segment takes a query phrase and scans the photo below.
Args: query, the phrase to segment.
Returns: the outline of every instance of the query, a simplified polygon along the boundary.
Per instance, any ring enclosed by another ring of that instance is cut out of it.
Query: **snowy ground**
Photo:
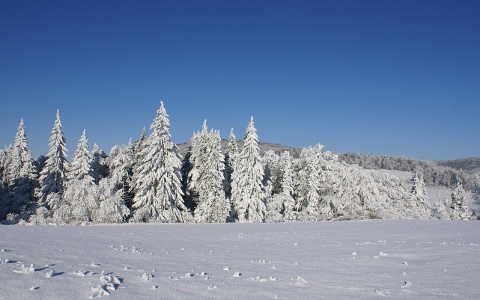
[[[480,295],[480,222],[472,221],[371,220],[367,221],[261,224],[127,224],[111,226],[0,226],[0,299],[81,299],[109,294],[112,299],[366,299],[384,298],[401,299],[478,299]]]

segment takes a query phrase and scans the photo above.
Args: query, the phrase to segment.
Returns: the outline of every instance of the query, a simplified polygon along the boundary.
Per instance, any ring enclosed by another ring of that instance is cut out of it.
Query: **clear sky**
[[[107,154],[113,145],[137,140],[144,126],[149,127],[162,99],[170,116],[173,142],[180,143],[189,141],[193,132],[201,129],[202,119],[207,119],[209,127],[220,130],[225,139],[233,126],[237,138],[243,138],[250,116],[254,116],[260,140],[294,146],[322,144],[330,151],[394,155],[433,160],[480,156],[480,1],[367,1],[280,1],[219,1],[88,1],[43,1],[1,0],[0,8],[0,146],[13,143],[19,120],[24,117],[30,150],[34,156],[48,153],[48,141],[58,108],[60,112],[70,158],[74,155],[79,137],[85,127],[91,147],[96,142]]]

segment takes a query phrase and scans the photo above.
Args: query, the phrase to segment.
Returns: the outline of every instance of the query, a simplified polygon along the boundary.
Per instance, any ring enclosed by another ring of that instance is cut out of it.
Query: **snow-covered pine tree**
[[[0,150],[0,221],[4,220],[10,212],[10,197],[8,189],[8,184],[7,180],[10,161],[11,155],[11,146],[7,146],[4,150]]]
[[[0,150],[0,181],[6,185],[8,185],[7,178],[8,180],[8,174],[11,157],[11,154],[12,150],[11,145],[9,146],[5,146],[4,150]]]
[[[49,194],[57,194],[61,197],[63,193],[66,180],[66,174],[69,168],[67,157],[66,139],[65,139],[60,118],[59,110],[57,110],[56,117],[49,141],[49,150],[45,164],[40,174],[40,187],[38,195],[40,207],[45,202],[50,209],[56,209],[56,201],[49,201],[60,197],[47,198]]]
[[[66,223],[79,224],[95,220],[95,214],[99,206],[98,197],[98,187],[95,185],[91,165],[92,158],[89,149],[88,141],[85,129],[81,136],[69,171],[67,175],[68,180],[66,186],[63,197],[64,201],[61,207],[54,212],[54,221],[61,223]]]
[[[282,169],[281,193],[283,200],[283,211],[282,213],[285,221],[292,221],[296,220],[295,204],[294,193],[293,172],[292,163],[292,159],[289,151],[284,151],[280,157],[280,164]]]
[[[282,170],[279,164],[279,156],[272,150],[267,150],[264,154],[262,158],[264,165],[264,175],[263,184],[266,188],[264,189],[267,191],[267,195],[280,194],[281,192]]]
[[[466,193],[463,187],[461,180],[457,177],[457,181],[456,186],[451,195],[450,199],[451,217],[453,219],[457,219],[468,220],[470,216],[467,205],[466,204]]]
[[[130,141],[128,145],[116,146],[118,145],[113,146],[107,159],[108,168],[110,172],[109,179],[108,183],[113,184],[112,189],[116,195],[121,197],[124,201],[126,206],[130,209],[132,204],[132,195],[130,190],[130,186],[132,181],[134,158],[133,147]]]
[[[297,201],[297,208],[300,220],[305,220],[316,221],[325,219],[329,220],[333,218],[332,206],[330,197],[325,197],[328,186],[327,181],[330,172],[327,166],[327,158],[332,155],[328,152],[322,153],[323,145],[318,144],[317,146],[302,149],[300,157],[300,170],[299,170],[296,183],[298,196]]]
[[[266,199],[267,213],[267,221],[271,222],[292,221],[296,220],[295,204],[293,184],[293,177],[292,160],[289,152],[285,151],[279,156],[270,150],[265,153],[263,158],[265,162],[265,178],[269,173],[271,178],[263,180],[271,187],[266,189],[271,196]]]
[[[107,177],[109,173],[109,171],[107,163],[107,156],[105,152],[99,148],[99,146],[95,143],[93,147],[91,152],[92,162],[91,161],[92,174],[96,184],[98,185],[99,181],[103,178]]]
[[[228,216],[230,207],[226,199],[223,188],[224,172],[224,157],[221,147],[221,139],[219,131],[212,131],[208,132],[206,120],[202,124],[202,131],[195,133],[191,142],[191,153],[190,160],[192,164],[192,169],[189,175],[189,189],[191,194],[196,196],[195,202],[197,203],[194,216],[197,222],[217,223],[225,222]]]
[[[236,138],[234,134],[233,128],[231,128],[228,139],[225,153],[224,186],[224,190],[227,198],[231,198],[231,187],[232,175],[234,171],[234,166],[236,158],[238,154],[238,147]]]
[[[232,198],[239,222],[265,222],[266,206],[264,201],[265,197],[264,187],[262,183],[264,174],[263,164],[259,153],[258,138],[252,117],[247,127],[242,151],[238,156],[235,165],[235,170],[232,177]]]
[[[126,221],[127,217],[130,213],[129,209],[120,195],[115,190],[115,185],[110,178],[104,178],[100,180],[98,185],[99,207],[95,215],[94,222],[99,223],[120,223]]]
[[[406,205],[407,209],[411,210],[411,217],[423,219],[431,217],[431,212],[427,202],[427,197],[425,189],[425,185],[422,174],[417,171],[413,178],[413,183],[410,195],[410,197],[407,201]]]
[[[134,186],[139,181],[137,177],[139,176],[137,171],[136,170],[139,164],[144,161],[142,150],[146,147],[147,143],[147,138],[148,140],[147,133],[145,127],[143,127],[140,137],[134,144],[132,150],[133,148],[132,175],[130,189],[131,194],[133,195],[132,198],[133,199],[135,189]]]
[[[71,164],[68,174],[68,180],[75,180],[73,179],[80,180],[85,179],[94,181],[93,172],[91,164],[92,160],[89,148],[88,140],[86,134],[86,130],[83,131],[78,143],[76,152]]]
[[[162,101],[160,107],[154,120],[150,127],[153,131],[149,137],[144,148],[140,150],[139,156],[142,160],[137,163],[134,173],[135,178],[134,187],[135,195],[133,200],[134,220],[138,221],[153,222],[184,222],[188,215],[184,212],[187,210],[183,202],[181,180],[181,160],[178,154],[177,148],[171,140],[169,118]]]
[[[32,157],[28,147],[28,144],[23,119],[21,119],[17,131],[14,145],[12,149],[8,173],[8,181],[10,193],[13,198],[11,203],[10,210],[15,213],[23,213],[35,203],[34,192],[38,184],[37,177],[37,171],[34,166]]]
[[[186,184],[185,197],[188,201],[189,205],[193,212],[198,204],[199,200],[197,181],[201,176],[201,168],[205,165],[207,158],[207,151],[209,151],[208,130],[206,120],[204,120],[202,124],[202,130],[194,133],[191,139],[188,153],[187,153],[186,157],[188,157],[188,165],[185,171],[187,171],[186,176]]]

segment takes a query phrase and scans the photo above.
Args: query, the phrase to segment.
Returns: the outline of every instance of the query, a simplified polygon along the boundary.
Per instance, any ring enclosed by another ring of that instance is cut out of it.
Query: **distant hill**
[[[479,173],[480,173],[480,157],[472,157],[468,158],[462,158],[453,160],[443,161],[438,161],[437,164],[442,166],[446,166],[457,170],[462,170],[470,174]]]
[[[453,160],[439,161],[435,161],[421,160],[410,158],[396,156],[378,155],[369,155],[357,153],[346,153],[344,154],[339,154],[339,159],[350,164],[358,164],[364,168],[375,169],[388,169],[406,171],[414,171],[418,165],[432,165],[442,166],[469,173],[469,174],[480,173],[480,157],[461,158]],[[302,148],[287,146],[275,143],[259,142],[260,153],[262,154],[269,150],[273,150],[275,153],[279,154],[285,151],[289,151],[293,157],[298,158],[300,155]],[[188,142],[177,145],[182,156],[188,151],[189,144]],[[239,151],[243,145],[243,140],[237,140]],[[222,140],[222,148],[225,149],[228,141],[225,139]]]

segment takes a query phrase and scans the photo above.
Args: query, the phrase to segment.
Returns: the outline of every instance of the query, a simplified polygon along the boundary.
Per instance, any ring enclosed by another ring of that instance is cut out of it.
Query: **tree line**
[[[302,149],[297,157],[286,151],[280,153],[270,150],[260,154],[257,131],[252,117],[248,123],[241,148],[232,129],[229,135],[227,145],[223,148],[219,130],[208,129],[206,119],[201,129],[193,134],[187,152],[181,156],[176,145],[171,141],[169,117],[162,101],[150,128],[150,134],[144,129],[136,142],[113,147],[108,155],[95,144],[91,151],[85,129],[81,135],[72,162],[67,161],[67,149],[59,112],[57,111],[49,143],[49,152],[35,161],[30,154],[23,119],[19,124],[14,144],[0,151],[0,220],[4,223],[73,224],[137,222],[197,222],[202,223],[247,222],[253,223],[268,222],[311,221],[380,218],[471,219],[461,178],[457,176],[450,196],[435,204],[429,204],[426,198],[424,176],[421,171],[416,172],[411,187],[399,178],[347,163],[336,154],[323,150],[322,144]]]

